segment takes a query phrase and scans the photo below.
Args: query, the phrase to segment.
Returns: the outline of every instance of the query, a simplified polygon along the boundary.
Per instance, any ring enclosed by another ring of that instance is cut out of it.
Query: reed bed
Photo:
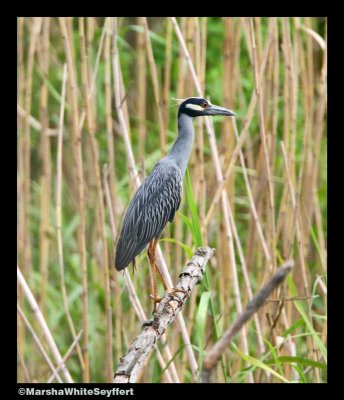
[[[18,279],[17,360],[18,382],[111,382],[117,365],[152,310],[148,257],[143,252],[137,259],[137,269],[118,273],[113,266],[114,246],[124,212],[135,190],[157,161],[167,153],[176,136],[176,99],[201,95],[238,113],[235,119],[195,119],[195,142],[185,181],[182,203],[173,223],[166,228],[160,242],[159,259],[166,281],[174,282],[198,245],[216,248],[202,283],[162,338],[139,378],[139,382],[200,382],[200,373],[206,352],[223,334],[279,266],[291,258],[295,263],[292,273],[231,343],[213,374],[213,381],[231,383],[327,382],[327,147],[326,124],[327,94],[327,20],[322,17],[245,18],[231,17],[130,18],[70,17],[19,17],[17,21],[17,97]]]

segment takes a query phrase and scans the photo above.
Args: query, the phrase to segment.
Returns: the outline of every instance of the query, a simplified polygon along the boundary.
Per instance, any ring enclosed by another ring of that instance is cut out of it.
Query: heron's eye
[[[202,106],[204,108],[208,107],[208,105],[206,102],[202,103],[201,107]]]

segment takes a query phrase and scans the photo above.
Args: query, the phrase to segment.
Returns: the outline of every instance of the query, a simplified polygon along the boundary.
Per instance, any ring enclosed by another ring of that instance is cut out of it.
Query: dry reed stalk
[[[246,44],[250,43],[250,34],[249,25],[244,22],[244,18],[246,17],[242,17],[241,20],[241,25],[244,33]],[[253,59],[252,48],[251,46],[247,46],[247,50],[250,62],[252,65]],[[247,16],[246,18],[248,18]]]
[[[106,123],[107,145],[107,158],[109,165],[108,172],[109,170],[110,196],[116,212],[118,214],[121,210],[119,206],[119,201],[116,190],[115,160],[114,131],[112,115],[112,98],[111,75],[111,36],[109,32],[105,35],[104,50],[105,74],[105,115]],[[110,30],[110,18],[107,18],[107,29]]]
[[[289,155],[290,163],[290,171],[293,184],[295,184],[295,143],[296,113],[297,109],[296,100],[297,91],[296,90],[296,82],[294,58],[292,51],[292,45],[291,41],[289,19],[287,18],[282,18],[282,46],[284,61],[284,91],[283,96],[284,102],[283,111],[284,109],[283,121],[284,125],[283,140],[286,145],[287,154]],[[292,210],[284,203],[287,199],[287,188],[285,188],[282,199],[283,214],[285,212],[285,217],[283,221],[281,219],[281,226],[283,226],[283,255],[287,257],[290,240],[292,236],[292,219],[293,221]]]
[[[195,151],[191,156],[189,164],[190,177],[195,199],[199,205],[199,217],[201,221],[204,217],[205,209],[205,181],[204,177],[205,173],[204,160],[204,132],[202,119],[196,119],[195,123],[197,126],[196,130],[197,134],[195,137]],[[202,46],[206,46],[206,24],[203,20],[200,25],[199,17],[195,18],[192,17],[185,20],[185,32],[189,44],[192,45],[191,51],[193,51],[194,58],[196,62],[195,66],[198,78],[203,82],[202,75],[205,67],[203,63],[205,59],[202,52]],[[197,304],[197,298],[195,294],[190,300],[187,306],[188,318],[189,323],[187,328],[190,336],[194,327],[194,314]],[[174,268],[175,274],[175,281],[178,277],[177,271],[180,265],[184,263],[183,259],[184,255],[180,246],[177,246],[176,251],[175,264]],[[189,77],[182,87],[184,92],[179,93],[177,97],[185,98],[193,95],[193,89]],[[180,229],[178,232],[176,224],[173,236],[183,242],[183,237],[181,221],[178,217],[177,219],[180,225]],[[181,360],[180,371],[183,376],[187,366],[186,355],[184,354]],[[189,247],[193,246],[191,233],[188,229],[184,242]],[[168,23],[172,26],[171,20],[167,18]],[[189,217],[190,210],[185,210]],[[176,347],[178,345],[177,338],[175,338]],[[184,57],[179,61],[184,62]],[[184,72],[184,79],[187,76]]]
[[[40,272],[41,276],[40,293],[40,307],[44,313],[46,297],[46,290],[48,279],[49,249],[50,241],[49,237],[50,223],[50,208],[51,186],[51,168],[50,139],[48,133],[49,120],[48,113],[48,89],[45,80],[42,78],[40,90],[40,121],[41,125],[40,146],[41,171],[40,184],[41,189],[40,198],[40,212],[41,216],[40,221]],[[44,77],[48,77],[49,63],[49,40],[50,18],[46,17],[43,20],[41,43],[39,53],[40,68]]]
[[[301,190],[306,192],[303,197],[308,198],[308,194],[310,189],[308,184],[309,178],[307,177],[308,169],[307,163],[308,155],[308,149],[310,140],[312,120],[313,118],[311,110],[310,87],[314,79],[310,80],[308,74],[308,69],[306,65],[307,61],[304,52],[301,36],[299,31],[295,29],[294,42],[295,53],[294,56],[295,64],[299,65],[302,87],[302,95],[304,106],[304,110],[305,114],[304,119],[304,131],[302,148],[303,148],[301,160],[299,164],[299,173],[297,182],[294,183],[296,188],[295,190],[296,208],[292,220],[292,230],[289,245],[289,253],[291,253],[295,235],[297,214],[301,211],[300,218],[300,226],[303,228],[304,221],[302,213],[302,204],[304,202],[301,198]],[[297,275],[296,280],[297,288],[302,285],[298,276]],[[291,165],[294,166],[293,163],[293,153],[290,160]],[[288,28],[287,35],[290,42],[290,33]],[[307,251],[305,251],[305,256],[306,258]]]
[[[264,111],[264,119],[266,122],[268,155],[270,162],[270,170],[272,179],[271,184],[273,194],[277,193],[275,186],[276,182],[274,178],[276,173],[275,169],[276,159],[277,126],[278,124],[278,82],[276,86],[276,78],[278,80],[278,46],[276,54],[276,41],[278,37],[278,22],[274,26],[271,51],[269,60],[270,62],[267,71],[267,77],[263,99],[265,98]],[[277,252],[275,251],[278,242],[276,229],[277,223],[276,219],[278,214],[276,213],[275,222],[271,220],[272,215],[268,211],[269,205],[267,201],[266,207],[268,219],[267,226],[272,227],[273,223],[275,224],[274,232],[274,237],[271,237],[271,229],[266,232],[270,235],[266,239],[270,243],[274,250],[271,254],[273,261],[273,265],[277,265]],[[278,207],[275,203],[275,208],[277,211]]]
[[[108,29],[107,24],[108,19],[105,19],[104,25],[102,30],[101,39],[100,37],[97,53],[95,65],[94,70],[92,77],[89,78],[90,84],[90,97],[91,95],[92,97],[95,86],[95,82],[97,75],[98,72],[100,59],[102,50],[103,50],[104,43],[107,32]],[[83,125],[85,121],[86,114],[86,110],[84,108],[80,116],[79,126],[80,132],[83,128]]]
[[[314,50],[313,45],[318,46],[311,35],[306,35],[306,54],[305,61],[307,73],[306,74],[308,83],[307,92],[307,102],[308,106],[307,117],[308,124],[307,125],[309,134],[304,139],[307,151],[303,152],[302,167],[304,164],[304,171],[301,166],[299,178],[302,183],[302,189],[299,185],[298,191],[302,191],[299,202],[302,212],[303,243],[305,251],[305,256],[307,260],[310,258],[313,246],[312,245],[310,231],[312,222],[315,217],[317,182],[317,178],[319,166],[316,161],[319,154],[319,150],[323,129],[324,116],[326,105],[326,94],[324,94],[326,86],[326,47],[324,47],[323,62],[320,75],[316,80],[314,73]],[[305,25],[310,31],[312,26],[310,18],[305,18]],[[317,82],[320,82],[318,93],[315,92]],[[320,376],[316,370],[317,381],[320,381]],[[317,152],[317,156],[313,157],[315,152]]]
[[[230,261],[233,278],[233,289],[236,307],[238,313],[242,313],[242,307],[240,297],[240,290],[238,280],[235,256],[234,252],[233,239],[229,219],[226,193],[223,191],[221,196],[224,221],[225,223],[227,243],[229,249]],[[197,77],[193,63],[175,17],[171,17],[172,22],[181,47],[183,48],[184,55],[187,61],[198,95],[202,97],[202,92],[199,81]],[[217,180],[219,184],[223,179],[223,175],[221,169],[214,131],[209,118],[205,117],[205,121],[210,143],[213,161],[215,168]],[[248,354],[248,347],[246,329],[244,328],[241,336],[243,345],[243,349],[246,354]],[[249,373],[248,378],[250,382],[253,382],[253,377],[252,373]]]
[[[240,150],[239,156],[246,187],[249,199],[251,210],[258,234],[259,236],[266,261],[269,267],[270,272],[272,272],[272,262],[270,253],[264,235],[263,231],[257,211],[254,200],[246,168],[244,155],[242,151]],[[243,268],[243,273],[250,301],[253,295],[250,285],[246,264],[239,238],[237,234],[235,225],[233,217],[231,217],[233,228],[234,233],[237,237],[236,241],[237,241],[239,255]],[[233,120],[233,128],[237,142],[239,140],[239,136],[235,120]],[[259,322],[260,321],[256,322],[256,326],[258,334],[258,340],[261,340],[259,334],[261,330],[259,326]],[[264,351],[265,345],[260,341],[260,348],[263,353]]]
[[[168,107],[169,101],[168,99],[170,91],[171,81],[171,75],[172,53],[172,26],[171,22],[167,17],[166,22],[166,40],[165,55],[164,78],[163,91],[162,98],[163,116],[165,129],[168,130],[169,124],[169,111]]]
[[[47,324],[41,311],[33,295],[22,274],[18,266],[17,267],[17,276],[18,282],[22,289],[25,297],[27,300],[36,319],[42,330],[46,340],[51,350],[56,362],[59,364],[62,363],[61,371],[65,378],[66,382],[73,383],[73,381],[69,372],[66,367],[62,361],[62,358]]]
[[[176,94],[177,98],[185,98],[184,90],[185,70],[185,59],[181,49],[179,49],[178,56],[178,69],[176,89]],[[182,220],[176,216],[174,223],[174,236],[175,240],[179,242],[183,242],[183,231]],[[174,280],[178,279],[177,278],[177,272],[179,267],[182,263],[182,250],[181,246],[177,245],[175,246],[174,265],[173,271],[175,271]],[[181,27],[183,33],[185,30],[187,17],[181,17]],[[179,209],[183,211],[183,198]]]
[[[82,333],[82,329],[74,339],[71,345],[66,353],[63,358],[61,363],[57,366],[56,370],[54,370],[52,375],[49,378],[47,382],[47,383],[51,383],[51,382],[57,375],[63,364],[68,361],[68,360],[72,354],[73,351],[81,337]]]
[[[42,24],[42,17],[35,17],[32,22],[32,26],[30,34],[30,41],[27,62],[25,84],[25,90],[24,107],[27,113],[24,122],[24,131],[22,143],[23,172],[21,186],[22,205],[23,209],[22,216],[22,236],[20,249],[22,249],[22,264],[25,272],[30,272],[31,268],[31,247],[30,242],[29,219],[30,197],[31,167],[30,159],[31,151],[31,140],[30,121],[29,116],[31,112],[32,90],[34,59],[36,51],[37,43]]]
[[[252,216],[260,239],[262,248],[267,262],[269,267],[269,271],[272,272],[273,268],[272,260],[268,245],[265,238],[260,220],[255,203],[247,172],[244,155],[240,149],[239,156],[241,165],[247,191],[251,209]],[[239,140],[239,136],[235,120],[233,120],[233,126],[236,139]]]
[[[113,81],[114,88],[115,106],[121,130],[121,133],[124,140],[125,147],[126,153],[128,160],[129,169],[128,169],[131,180],[137,188],[140,184],[139,176],[137,171],[134,157],[130,141],[130,135],[126,119],[123,111],[123,107],[121,95],[120,78],[121,71],[120,69],[119,56],[117,48],[117,18],[113,18],[113,32],[112,55],[112,64],[114,80]]]
[[[305,133],[303,137],[303,146],[302,159],[300,165],[300,169],[297,186],[295,179],[296,172],[295,171],[296,122],[297,100],[297,80],[295,68],[291,52],[290,28],[288,21],[284,18],[284,31],[286,38],[286,55],[289,59],[292,88],[291,123],[292,130],[290,150],[288,160],[289,170],[286,169],[287,176],[288,188],[289,194],[293,187],[297,187],[294,197],[290,194],[291,205],[290,218],[292,222],[289,243],[288,254],[292,253],[292,245],[296,229],[297,240],[303,242],[303,225],[302,214],[299,218],[300,200],[303,179],[303,175],[307,162],[307,151],[308,153],[310,131],[312,123],[312,101],[309,87],[313,80],[305,73],[300,75],[307,77],[303,82],[303,90],[305,94]],[[308,281],[306,269],[306,260],[305,243],[300,243],[299,251],[299,255],[301,271],[301,283],[298,276],[296,276],[296,282],[297,286],[303,285],[302,290],[302,294],[306,296],[309,295]],[[306,67],[302,56],[300,59],[300,63],[302,70]]]
[[[113,131],[112,106],[111,68],[111,36],[109,31],[105,38],[104,52],[105,64],[105,100],[106,108],[105,112],[106,116],[107,146],[107,159],[109,163],[109,166],[104,166],[103,171],[103,185],[107,204],[114,204],[114,210],[117,215],[121,212],[121,209],[117,195],[116,190],[115,161],[115,153]],[[117,359],[121,356],[122,340],[121,330],[122,310],[121,303],[116,309],[116,318],[114,318],[115,358]],[[114,298],[118,299],[120,295],[120,286],[118,274],[113,270],[111,272],[111,265],[110,267],[110,283],[111,281],[111,275],[114,282],[113,289]],[[116,232],[115,217],[114,219],[112,213],[110,213],[111,226],[113,226],[113,232]],[[107,28],[110,32],[110,18],[107,18]],[[107,184],[107,179],[109,179],[109,184]]]
[[[234,22],[232,17],[224,17],[224,33],[223,56],[223,106],[230,109],[234,109],[234,102],[235,94],[233,91],[233,83],[234,79],[233,74],[234,65],[235,61],[234,56]],[[235,144],[235,139],[233,133],[232,125],[230,119],[224,118],[221,125],[220,155],[222,163],[222,168],[229,163]],[[229,259],[228,248],[225,244],[226,234],[224,230],[224,224],[221,222],[218,241],[222,243],[220,247],[222,250],[222,260],[219,264],[220,269],[219,274],[224,278],[218,282],[223,284],[226,288],[231,287],[231,271],[229,263]],[[235,204],[234,200],[235,192],[235,185],[234,187],[235,177],[233,173],[227,180],[224,190],[226,190],[233,213],[235,213]],[[223,311],[227,308],[223,306],[230,304],[230,292],[224,289],[219,291],[222,295]],[[230,321],[224,320],[225,326]]]
[[[40,122],[35,118],[31,115],[29,115],[29,121],[31,128],[39,132],[42,130],[42,126]],[[21,125],[20,121],[24,120],[26,117],[27,112],[19,105],[21,104],[17,104],[17,113],[20,118],[18,121],[18,127],[22,126]],[[58,130],[52,128],[48,128],[47,133],[48,136],[57,136]],[[19,78],[18,80],[18,87],[19,85]],[[19,95],[18,98],[19,100]]]
[[[89,76],[85,42],[84,27],[84,20],[82,16],[79,20],[80,46],[81,52],[81,67],[84,99],[85,103],[87,127],[90,138],[92,162],[92,167],[95,173],[97,194],[97,208],[98,218],[101,229],[102,250],[103,250],[102,256],[104,276],[105,296],[106,324],[106,346],[105,350],[106,358],[105,366],[106,370],[106,378],[108,382],[112,381],[113,362],[112,357],[112,316],[110,290],[109,266],[105,219],[105,213],[103,199],[103,192],[100,167],[99,164],[99,153],[98,144],[95,135],[95,124],[91,104],[91,99],[89,87],[88,76]]]
[[[327,272],[327,252],[325,239],[324,235],[324,231],[321,211],[319,199],[317,195],[315,197],[315,219],[317,228],[319,245],[320,245],[320,253],[319,255],[320,259],[320,263],[324,274],[328,273]]]
[[[229,208],[229,204],[228,199],[223,191],[222,198],[222,204],[224,220],[226,233],[226,237],[229,250],[230,263],[232,276],[233,294],[238,315],[242,313],[241,295],[239,284],[235,255],[233,240],[233,235],[232,230],[230,224]],[[242,330],[241,339],[244,353],[249,355],[247,337],[247,332],[245,326]],[[254,383],[253,375],[251,371],[248,375],[248,380],[250,383]]]
[[[204,125],[202,119],[196,119],[197,127],[197,134],[195,138],[195,156],[194,177],[194,181],[193,185],[194,189],[194,195],[199,205],[199,217],[201,224],[205,216],[206,201],[205,170],[204,145]],[[204,24],[203,19],[195,18],[195,57],[196,62],[195,64],[197,75],[203,91],[204,89],[204,77],[205,67],[204,63],[206,62],[205,56],[206,40],[206,35],[204,29],[206,32],[206,24]]]
[[[17,304],[17,311],[24,322],[34,341],[40,353],[42,354],[43,358],[49,367],[56,377],[59,383],[63,383],[63,382],[59,374],[57,373],[55,368],[49,356],[46,352],[43,345],[40,340],[39,338],[36,334],[33,328],[19,304]]]
[[[145,32],[136,32],[136,61],[137,83],[137,89],[135,107],[137,114],[137,118],[136,125],[138,133],[138,159],[141,164],[144,159],[145,154],[146,130],[146,68],[145,39]],[[144,17],[137,17],[137,24],[144,29]]]
[[[187,47],[189,51],[190,56],[195,62],[195,70],[197,67],[197,55],[195,51],[195,21],[198,17],[187,17],[186,20],[185,34],[184,36]],[[184,96],[187,97],[193,96],[194,92],[190,73],[187,69],[185,76],[184,91]],[[190,165],[194,158],[192,153],[189,164]]]
[[[177,98],[183,98],[184,92],[185,77],[186,73],[186,68],[185,57],[184,57],[182,49],[180,49],[178,55],[178,64],[177,87],[176,92],[177,94]],[[185,36],[186,31],[187,17],[181,17],[180,24],[180,28],[183,36]]]
[[[327,254],[321,215],[317,186],[320,169],[320,165],[319,161],[321,144],[324,130],[324,125],[323,123],[326,111],[327,101],[327,48],[325,44],[321,71],[319,79],[318,100],[317,109],[315,115],[315,119],[314,146],[312,150],[312,156],[311,165],[313,166],[312,170],[311,179],[312,183],[311,184],[312,195],[314,199],[314,210],[317,229],[319,236],[318,238],[321,251],[321,263],[325,273],[326,271],[326,262]]]
[[[61,103],[59,119],[59,128],[57,152],[57,156],[56,167],[57,171],[56,184],[56,225],[57,247],[58,258],[59,262],[60,277],[61,291],[63,300],[63,304],[68,324],[74,340],[76,336],[76,331],[73,320],[70,313],[68,301],[68,298],[65,281],[64,266],[63,241],[62,230],[62,180],[63,174],[62,163],[63,141],[63,129],[65,105],[65,100],[67,77],[67,65],[64,63],[61,97]],[[77,351],[82,371],[84,368],[84,361],[79,343],[77,346]]]
[[[84,364],[83,377],[83,382],[87,383],[90,379],[89,370],[88,337],[89,332],[88,309],[88,294],[87,271],[86,245],[85,228],[85,204],[84,191],[83,170],[82,141],[81,132],[79,128],[79,120],[78,99],[76,73],[74,69],[73,46],[70,35],[68,34],[66,20],[64,17],[59,17],[59,21],[64,44],[65,52],[67,61],[71,101],[72,115],[72,148],[74,159],[75,172],[77,183],[77,205],[80,220],[78,234],[78,241],[82,279],[82,289],[83,287],[82,297],[83,309],[82,314],[83,336],[83,345],[82,345]]]
[[[121,292],[120,284],[118,275],[115,270],[110,268],[110,286],[112,286],[114,299],[116,305],[116,318],[113,319],[114,324],[114,328],[115,348],[114,358],[117,359],[121,356],[122,342],[121,328],[122,314],[122,307],[118,300],[120,298]],[[115,219],[109,185],[108,179],[111,185],[111,180],[110,173],[106,164],[103,167],[103,185],[105,197],[105,203],[109,211],[109,216],[111,229],[114,239],[116,236],[116,230]]]
[[[261,17],[253,17],[253,21],[252,19],[255,34],[257,45],[257,63],[259,64],[261,63],[262,53],[262,32],[261,21]]]
[[[97,63],[93,66],[93,53],[95,32],[97,27],[96,18],[94,17],[86,17],[85,22],[85,36],[86,42],[85,46],[86,46],[88,78],[89,85],[89,89],[92,81],[92,77],[95,76],[94,71],[94,67],[97,67]],[[96,96],[90,96],[91,100],[91,104],[92,114],[96,116]],[[98,60],[100,60],[101,56],[102,49],[99,47],[99,56]],[[105,16],[104,23],[104,29],[105,27],[107,18]],[[104,42],[105,38],[104,36],[103,40]],[[105,44],[102,42],[102,46]],[[106,34],[104,31],[104,35]]]
[[[146,45],[147,57],[151,78],[153,89],[155,105],[158,119],[159,132],[160,142],[160,147],[162,154],[166,154],[166,134],[164,121],[162,107],[162,100],[160,95],[158,73],[156,63],[155,64],[153,49],[149,34],[149,30],[147,18],[145,16],[142,21],[145,31],[145,39]]]
[[[271,114],[272,112],[271,121],[271,128],[272,138],[271,149],[276,150],[277,137],[278,121],[279,109],[278,105],[279,87],[279,44],[278,37],[279,33],[278,28],[278,23],[275,26],[273,42],[272,46],[273,56],[273,66],[272,87],[272,91],[271,95],[272,99],[272,107]],[[275,151],[272,151],[271,159],[272,165],[272,173],[274,173],[275,157]],[[276,233],[276,240],[278,240],[278,236]]]
[[[253,25],[253,20],[251,17],[249,21],[250,29],[250,42],[252,49],[252,64],[254,75],[255,89],[257,94],[258,100],[258,105],[260,125],[261,142],[262,142],[266,170],[269,195],[269,208],[268,213],[270,220],[270,230],[269,234],[271,238],[270,249],[271,247],[271,254],[275,253],[274,251],[276,243],[275,218],[275,214],[274,195],[270,164],[269,155],[267,144],[263,105],[262,95],[261,88],[262,83],[259,79],[259,71],[258,60],[256,52],[256,47],[254,30]],[[277,22],[277,18],[270,18],[270,25],[271,29],[273,32],[273,27]],[[272,258],[272,262],[274,262],[274,258]]]
[[[202,225],[206,214],[206,188],[205,171],[204,148],[204,137],[203,122],[201,125],[200,133],[197,137],[197,145],[199,149],[200,159],[199,183],[200,185],[199,208],[200,220]],[[200,85],[203,92],[205,89],[205,82],[206,60],[207,36],[207,17],[201,17],[200,30],[200,65],[198,74],[200,81]]]

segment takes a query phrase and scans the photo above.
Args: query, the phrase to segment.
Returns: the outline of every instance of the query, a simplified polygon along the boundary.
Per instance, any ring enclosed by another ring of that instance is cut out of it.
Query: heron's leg
[[[148,249],[148,255],[150,263],[151,270],[152,276],[153,297],[154,305],[154,313],[156,310],[156,304],[161,301],[161,299],[158,295],[158,290],[156,280],[156,274],[157,268],[155,254],[158,241],[154,238],[150,243]]]
[[[153,297],[154,305],[154,313],[156,310],[156,304],[160,302],[163,299],[158,296],[158,292],[156,280],[156,272],[157,272],[165,290],[166,290],[171,297],[172,298],[168,301],[168,305],[172,301],[175,293],[182,293],[187,296],[189,296],[189,293],[183,289],[175,288],[171,288],[166,282],[161,272],[158,267],[156,260],[156,248],[158,243],[158,239],[153,239],[150,243],[148,249],[148,257],[149,257],[152,274]]]
[[[164,289],[168,291],[172,290],[168,285],[165,280],[160,270],[156,264],[156,271],[157,271],[161,282],[162,282]]]

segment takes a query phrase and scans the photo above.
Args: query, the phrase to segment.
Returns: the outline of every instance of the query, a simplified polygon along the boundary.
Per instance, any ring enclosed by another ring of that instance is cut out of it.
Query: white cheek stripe
[[[196,111],[203,111],[204,109],[204,108],[198,105],[189,103],[190,104],[186,104],[185,107]]]

